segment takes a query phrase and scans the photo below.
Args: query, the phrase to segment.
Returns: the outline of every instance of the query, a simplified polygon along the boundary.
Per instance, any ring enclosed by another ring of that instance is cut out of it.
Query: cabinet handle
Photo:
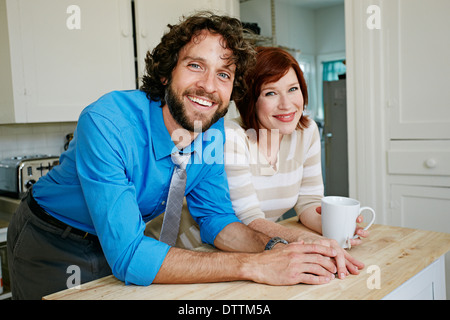
[[[425,162],[426,167],[429,168],[435,168],[437,164],[436,160],[432,158],[428,159]]]
[[[131,1],[129,0],[119,0],[118,4],[119,6],[119,19],[121,27],[121,33],[123,37],[128,38],[131,34],[132,26],[131,15],[132,17],[131,8]]]

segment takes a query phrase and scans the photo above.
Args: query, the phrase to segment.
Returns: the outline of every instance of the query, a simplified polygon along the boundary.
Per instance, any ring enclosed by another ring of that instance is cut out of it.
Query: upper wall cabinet
[[[151,51],[159,42],[164,33],[168,30],[168,24],[178,24],[182,15],[188,15],[200,10],[209,10],[219,14],[227,14],[234,17],[239,17],[239,0],[192,0],[188,1],[172,0],[135,0],[137,52],[138,70],[139,79],[141,79],[145,68],[145,58],[147,51]]]
[[[129,0],[0,0],[0,124],[9,123],[53,122],[76,121],[82,109],[109,91],[116,90],[133,89],[137,88],[136,73],[141,77],[145,67],[145,53],[156,45],[167,28],[167,23],[177,23],[181,15],[192,13],[196,10],[206,9],[239,17],[239,0],[192,0],[188,1],[174,0]],[[136,72],[134,45],[137,49],[138,72]],[[135,9],[136,25],[133,25],[133,3]],[[136,29],[136,37],[132,34]]]
[[[133,44],[133,33],[131,0],[38,0],[0,0],[0,87],[0,123],[22,123],[76,121],[82,109],[105,93],[118,89],[132,89],[136,87]]]
[[[386,76],[389,82],[387,86],[390,127],[389,138],[394,139],[450,139],[450,109],[448,103],[450,99],[450,91],[448,87],[448,79],[450,79],[450,65],[449,61],[450,43],[450,37],[448,33],[450,29],[450,20],[448,16],[449,0],[434,0],[425,2],[421,0],[405,0],[401,1],[383,1],[383,11],[386,31],[388,35],[386,50],[386,60],[389,64]],[[433,14],[429,14],[428,8],[432,8]],[[425,11],[423,7],[428,7]]]

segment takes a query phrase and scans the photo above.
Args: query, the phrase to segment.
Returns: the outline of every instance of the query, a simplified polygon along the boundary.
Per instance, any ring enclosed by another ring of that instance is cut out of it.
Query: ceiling
[[[306,8],[313,9],[317,9],[329,6],[331,6],[344,3],[344,0],[278,0],[278,1]]]

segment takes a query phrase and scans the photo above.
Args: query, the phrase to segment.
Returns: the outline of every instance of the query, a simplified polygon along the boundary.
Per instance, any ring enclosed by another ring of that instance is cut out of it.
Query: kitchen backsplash
[[[44,154],[60,155],[64,150],[65,137],[69,133],[73,132],[76,126],[76,122],[66,122],[62,123],[17,124],[7,125],[0,125],[0,159],[8,158],[14,156],[21,155]]]

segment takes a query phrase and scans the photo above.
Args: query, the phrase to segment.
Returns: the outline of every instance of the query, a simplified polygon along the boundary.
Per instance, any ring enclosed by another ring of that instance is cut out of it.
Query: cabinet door
[[[441,257],[423,270],[383,298],[383,300],[446,300],[445,283],[445,266],[444,257]]]
[[[403,227],[414,228],[433,231],[450,233],[450,187],[444,187],[419,186],[409,185],[400,185],[395,184],[391,186],[391,220],[389,224]]]
[[[33,122],[76,121],[82,109],[108,91],[136,88],[133,43],[131,0],[80,0],[76,1],[64,0],[7,0],[7,13],[10,27],[20,31],[10,38],[12,66],[21,64],[23,68],[23,81],[16,81],[14,85],[16,113],[22,115],[16,118],[16,122]]]
[[[183,15],[189,15],[199,10],[209,10],[219,14],[227,14],[235,17],[239,17],[239,0],[192,0],[188,1],[172,0],[135,0],[136,24],[137,51],[138,67],[138,74],[141,79],[145,68],[145,58],[147,51],[152,50],[160,41],[162,36],[168,29],[168,24],[177,24]]]
[[[431,0],[427,1],[419,0],[384,0],[382,4],[382,12],[384,21],[381,27],[387,38],[385,58],[388,64],[386,72],[390,126],[390,139],[450,139],[450,109],[447,104],[450,99],[450,91],[447,87],[450,76],[450,64],[448,60],[450,53],[450,38],[447,33],[450,28],[450,20],[447,15],[450,10],[450,0]]]
[[[435,187],[395,184],[391,186],[391,218],[388,224],[404,227],[440,232],[450,233],[450,187]],[[447,294],[450,298],[450,253],[445,254],[445,278],[447,290]],[[435,286],[442,286],[444,282],[438,281]],[[439,291],[445,291],[442,287]]]

